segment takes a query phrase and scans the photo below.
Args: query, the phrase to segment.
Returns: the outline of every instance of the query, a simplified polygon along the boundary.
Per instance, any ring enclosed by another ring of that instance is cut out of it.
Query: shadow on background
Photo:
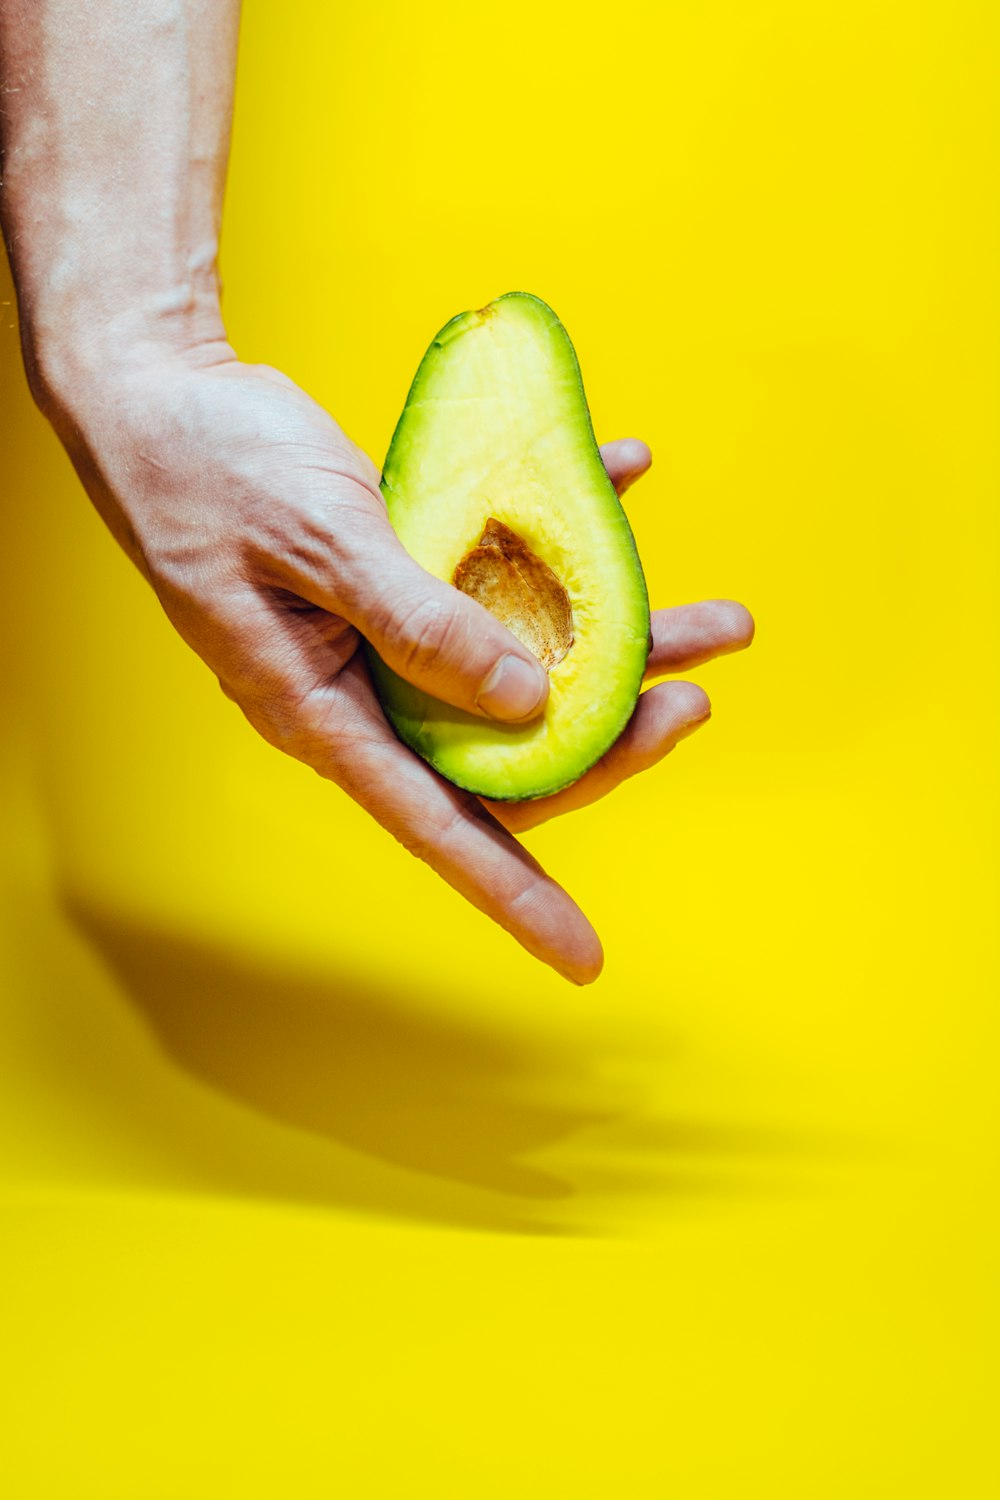
[[[38,1050],[29,1061],[57,1091],[52,1118],[72,1099],[81,1149],[65,1158],[79,1178],[124,1170],[129,1182],[278,1199],[442,1225],[541,1234],[612,1232],[631,1226],[650,1203],[710,1196],[733,1198],[796,1190],[801,1166],[829,1148],[787,1133],[733,1123],[646,1116],[630,1078],[669,1069],[671,1059],[628,1058],[614,1076],[598,1044],[570,1031],[558,1038],[481,1015],[471,996],[468,1017],[445,1012],[415,988],[389,993],[351,975],[290,973],[171,930],[92,908],[84,895],[66,895],[61,911],[36,912],[23,926],[38,987],[20,1022]],[[86,504],[65,460],[30,402],[21,368],[8,271],[0,256],[0,405],[9,491],[49,502],[13,505],[0,617],[6,652],[0,698],[27,723],[39,722],[38,753],[68,725],[49,719],[59,632],[65,623],[33,580],[44,576],[58,597],[47,532]],[[55,869],[61,869],[59,800],[48,787],[41,816]],[[116,983],[90,989],[67,918]],[[142,1036],[124,1022],[116,997],[123,994],[146,1029]],[[149,1034],[175,1068],[150,1066]],[[62,548],[62,587],[81,564]]]
[[[627,1088],[609,1081],[587,1050],[440,1013],[417,993],[392,995],[350,978],[290,975],[171,933],[133,927],[74,901],[69,913],[172,1062],[218,1096],[243,1107],[239,1115],[187,1112],[185,1127],[172,1133],[172,1145],[191,1157],[196,1176],[211,1178],[211,1189],[351,1208],[393,1217],[499,1231],[553,1234],[614,1232],[629,1225],[631,1203],[652,1197],[757,1196],[783,1191],[781,1167],[826,1151],[794,1133],[716,1122],[642,1117]]]
[[[540,1148],[601,1117],[527,1098],[533,1079],[543,1081],[553,1061],[523,1039],[483,1030],[422,1008],[419,996],[394,998],[356,979],[282,974],[236,954],[197,945],[171,934],[131,929],[76,906],[73,919],[105,959],[122,988],[172,1060],[215,1089],[267,1117],[409,1171],[530,1199],[559,1197],[570,1190],[566,1184],[517,1160],[522,1153]]]

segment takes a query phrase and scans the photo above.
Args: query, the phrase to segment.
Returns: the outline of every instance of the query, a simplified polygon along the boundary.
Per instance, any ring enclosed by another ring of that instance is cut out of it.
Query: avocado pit
[[[548,671],[565,657],[574,640],[572,611],[568,594],[553,570],[510,528],[491,516],[478,543],[462,557],[451,579],[454,586],[483,605],[535,655]]]

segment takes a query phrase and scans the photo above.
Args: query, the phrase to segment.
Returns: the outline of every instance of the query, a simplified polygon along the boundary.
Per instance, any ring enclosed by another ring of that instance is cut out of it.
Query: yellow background
[[[22,385],[9,280],[2,280],[3,701],[0,1077],[0,1493],[9,1500],[253,1500],[259,1496],[591,1497],[984,1497],[995,1493],[996,1218],[995,831],[998,443],[997,9],[992,3],[665,3],[346,6],[253,0],[246,7],[224,262],[230,329],[242,354],[283,365],[380,459],[426,341],[450,314],[517,287],[549,299],[576,342],[599,436],[644,435],[657,463],[628,504],[655,603],[736,595],[759,619],[753,651],[694,673],[714,697],[713,722],[652,774],[528,841],[595,919],[609,954],[604,978],[580,992],[535,965],[327,785],[256,740],[106,537]]]

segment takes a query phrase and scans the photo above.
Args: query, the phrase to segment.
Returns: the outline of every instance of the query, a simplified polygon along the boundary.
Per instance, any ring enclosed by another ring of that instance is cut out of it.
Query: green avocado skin
[[[385,460],[381,487],[390,518],[406,549],[431,572],[447,581],[492,515],[508,524],[548,563],[569,593],[574,619],[574,645],[550,673],[550,697],[544,713],[528,726],[505,726],[442,704],[400,678],[366,645],[374,687],[399,738],[458,787],[495,800],[525,800],[550,795],[579,779],[613,745],[635,709],[648,653],[650,618],[645,582],[629,524],[600,456],[573,345],[551,307],[529,293],[511,292],[480,310],[458,314],[439,331],[419,366]]]

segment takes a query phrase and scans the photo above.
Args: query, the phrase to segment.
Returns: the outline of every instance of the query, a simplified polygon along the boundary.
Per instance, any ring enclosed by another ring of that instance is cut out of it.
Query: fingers
[[[746,648],[753,641],[755,626],[753,618],[744,606],[732,600],[711,600],[694,604],[656,611],[651,618],[652,643],[645,674],[646,680],[669,673],[689,670],[719,656]]]
[[[585,806],[604,796],[624,780],[655,763],[710,716],[710,703],[702,690],[689,682],[666,683],[643,694],[628,727],[610,751],[579,782],[550,798],[516,804],[487,802],[486,806],[512,832],[522,832],[563,813]],[[645,675],[647,680],[665,673],[688,670],[718,656],[746,648],[753,639],[755,626],[749,611],[733,600],[714,600],[655,612],[652,618],[653,642]]]
[[[321,608],[344,617],[362,633],[392,670],[433,697],[466,711],[505,722],[527,722],[543,710],[549,691],[548,676],[532,653],[481,604],[424,570],[406,551],[395,534],[378,497],[366,484],[344,484],[336,536],[328,538],[327,558],[323,561],[322,535],[300,551],[309,564],[295,582],[302,595]],[[649,447],[634,438],[606,444],[601,452],[613,482],[620,494],[651,465]]]
[[[712,600],[657,612],[652,617],[653,643],[646,672],[647,679],[670,672],[688,670],[721,655],[743,649],[751,643],[755,628],[753,618],[745,607],[733,600]],[[600,453],[617,491],[620,496],[651,467],[652,456],[648,446],[639,439],[622,439],[603,445]]]
[[[257,660],[243,656],[223,676],[224,689],[267,741],[337,783],[412,852],[424,860],[463,896],[513,935],[528,951],[578,985],[591,982],[601,971],[604,957],[595,931],[569,896],[495,820],[477,798],[450,785],[398,741],[383,716],[360,656],[352,655],[352,639],[333,638],[306,617],[286,612],[272,604],[256,610],[248,599],[240,613],[251,622]]]
[[[359,658],[343,669],[331,690],[312,696],[306,733],[294,753],[340,785],[413,853],[425,861],[463,896],[509,932],[529,952],[577,984],[586,984],[598,976],[604,959],[594,929],[568,895],[490,815],[476,797],[452,787],[397,741],[384,719]]]
[[[639,439],[620,439],[601,445],[601,457],[618,494],[622,494],[651,467],[652,455],[647,445]]]
[[[436,698],[471,713],[508,722],[528,721],[541,711],[549,693],[548,675],[532,653],[479,603],[426,571],[404,550],[384,513],[373,509],[366,515],[363,529],[343,528],[336,578],[308,595],[329,611],[342,614],[366,637],[386,664],[401,677]]]
[[[559,815],[587,805],[605,796],[626,779],[652,766],[666,755],[679,741],[692,733],[710,717],[710,703],[704,692],[693,683],[679,681],[660,685],[643,694],[628,725],[611,750],[576,783],[551,797],[520,803],[485,802],[485,806],[510,832],[523,832]]]
[[[348,616],[395,672],[437,697],[458,707],[508,721],[528,720],[542,710],[548,691],[548,678],[533,656],[482,607],[421,570],[397,543],[398,557],[383,540],[379,579],[369,580],[374,589],[359,612]],[[649,446],[637,439],[624,439],[605,444],[600,453],[617,492],[622,495],[652,464]]]

